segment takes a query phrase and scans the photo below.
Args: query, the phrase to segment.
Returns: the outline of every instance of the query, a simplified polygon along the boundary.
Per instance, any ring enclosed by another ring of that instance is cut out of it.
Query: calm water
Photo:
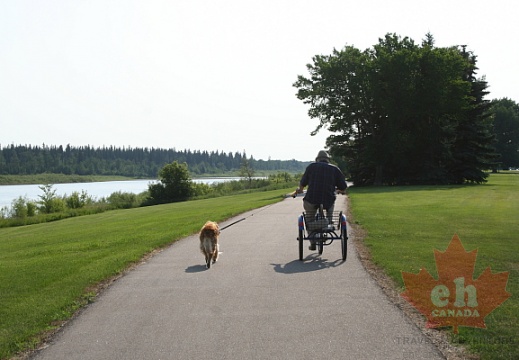
[[[84,190],[88,195],[94,198],[99,199],[103,197],[107,197],[114,192],[128,192],[137,194],[147,190],[150,183],[157,182],[152,180],[131,180],[127,181],[116,181],[100,182],[78,183],[54,184],[53,188],[58,196],[66,195],[70,195],[75,191],[80,193]],[[10,207],[13,200],[21,196],[36,201],[40,199],[38,196],[43,194],[42,190],[38,187],[43,185],[41,185],[0,185],[0,208],[5,207]],[[205,178],[201,179],[192,179],[195,182],[211,184],[211,183],[236,180],[240,178]]]

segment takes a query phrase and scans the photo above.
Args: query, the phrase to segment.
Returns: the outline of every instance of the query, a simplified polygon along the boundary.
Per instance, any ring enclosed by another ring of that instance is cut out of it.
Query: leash
[[[273,203],[262,208],[256,212],[251,214],[246,217],[244,217],[227,225],[222,228],[218,229],[220,230],[220,232],[240,222],[245,220],[250,217],[251,217],[260,212],[265,210],[271,206],[275,205],[275,203]]]
[[[272,206],[276,203],[273,203],[262,208],[255,213],[252,214],[246,217],[240,219],[219,229],[221,231],[222,231],[240,222],[245,220],[249,217],[251,217],[260,212],[265,210],[271,206]],[[296,198],[299,193],[298,194],[297,190],[292,193],[286,195],[294,198]],[[341,191],[337,193],[341,193],[343,194],[345,193]]]
[[[227,225],[225,227],[218,229],[221,231],[222,231],[227,228],[246,219],[247,218],[243,218],[241,219],[236,221],[232,223]]]

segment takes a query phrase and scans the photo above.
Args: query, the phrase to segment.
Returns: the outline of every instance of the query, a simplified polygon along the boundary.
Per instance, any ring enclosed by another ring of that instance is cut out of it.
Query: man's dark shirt
[[[314,162],[307,167],[301,179],[300,184],[302,186],[308,186],[307,192],[304,199],[305,200],[313,204],[323,204],[325,210],[335,203],[335,189],[344,190],[348,187],[347,186],[344,176],[338,167],[326,162]]]

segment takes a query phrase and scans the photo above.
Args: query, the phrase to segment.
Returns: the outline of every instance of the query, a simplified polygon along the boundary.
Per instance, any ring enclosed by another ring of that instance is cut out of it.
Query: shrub
[[[12,201],[11,207],[10,211],[6,206],[2,212],[2,218],[13,218],[24,219],[28,217],[32,217],[35,216],[37,208],[36,204],[25,197],[20,196],[16,199]]]
[[[91,204],[94,202],[92,198],[88,195],[86,191],[82,190],[81,195],[79,192],[75,191],[69,196],[65,196],[65,200],[66,206],[70,209],[78,209]]]
[[[111,194],[107,199],[108,203],[115,209],[126,209],[138,206],[137,195],[133,193],[123,192],[119,191]]]
[[[11,206],[11,217],[14,217],[23,219],[27,217],[28,213],[26,203],[27,202],[26,198],[25,198],[21,196],[12,201]]]
[[[43,191],[43,195],[39,195],[40,201],[38,202],[41,206],[39,208],[40,211],[47,214],[64,211],[65,207],[65,201],[61,198],[56,195],[56,190],[51,187],[54,185],[49,184],[38,187]]]

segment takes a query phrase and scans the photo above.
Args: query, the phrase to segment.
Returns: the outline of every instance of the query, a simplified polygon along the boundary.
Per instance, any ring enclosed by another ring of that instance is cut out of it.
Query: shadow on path
[[[205,265],[193,265],[188,267],[187,267],[185,271],[187,273],[196,273],[208,270]]]
[[[339,266],[345,262],[341,260],[337,260],[330,262],[316,254],[313,254],[302,260],[304,261],[297,260],[284,264],[271,264],[277,273],[290,274],[301,273],[321,270],[335,267]]]

